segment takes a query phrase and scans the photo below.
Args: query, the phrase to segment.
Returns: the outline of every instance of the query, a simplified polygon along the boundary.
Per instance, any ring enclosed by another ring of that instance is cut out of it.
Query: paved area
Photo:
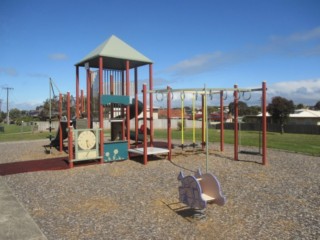
[[[34,221],[21,204],[16,198],[11,191],[1,176],[0,179],[0,239],[7,240],[43,240],[47,239],[41,231]]]

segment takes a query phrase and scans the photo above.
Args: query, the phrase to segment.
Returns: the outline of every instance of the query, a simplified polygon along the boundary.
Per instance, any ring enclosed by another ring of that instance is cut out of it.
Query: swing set
[[[208,130],[209,124],[207,100],[208,96],[212,98],[214,94],[220,94],[220,151],[224,151],[224,101],[227,97],[227,92],[233,92],[234,112],[234,160],[239,160],[238,152],[239,146],[239,115],[238,117],[239,108],[238,104],[242,94],[243,100],[249,100],[252,92],[262,92],[262,121],[261,119],[262,133],[262,149],[261,153],[263,165],[267,165],[266,152],[267,154],[267,145],[266,136],[267,132],[266,109],[266,82],[263,82],[261,88],[256,88],[252,89],[248,88],[240,88],[236,85],[232,88],[212,88],[184,89],[172,89],[172,88],[152,90],[148,91],[156,94],[156,100],[162,100],[165,93],[167,96],[167,117],[168,123],[167,127],[168,137],[168,146],[171,146],[171,104],[173,93],[180,93],[181,105],[181,144],[180,146],[182,149],[191,145],[186,145],[184,141],[184,108],[185,94],[189,93],[193,95],[192,117],[193,123],[193,142],[191,146],[196,147],[195,138],[195,104],[196,96],[201,95],[202,97],[202,148],[206,147],[206,151],[208,151]],[[142,92],[145,94],[148,92]],[[249,95],[246,97],[246,93]],[[157,97],[161,95],[161,98]]]

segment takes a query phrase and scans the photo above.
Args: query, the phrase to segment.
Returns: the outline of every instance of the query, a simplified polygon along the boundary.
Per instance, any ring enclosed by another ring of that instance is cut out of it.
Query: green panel
[[[124,160],[128,159],[128,142],[126,141],[117,141],[113,142],[110,142],[104,143],[104,161],[107,162],[122,160]]]
[[[102,95],[101,97],[101,101],[103,105],[109,104],[111,103],[115,103],[127,105],[131,102],[130,101],[129,96],[113,95]]]

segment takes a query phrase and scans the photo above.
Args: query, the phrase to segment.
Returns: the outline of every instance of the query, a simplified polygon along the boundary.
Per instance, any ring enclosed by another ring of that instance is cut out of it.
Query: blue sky
[[[11,108],[32,109],[41,104],[49,95],[49,76],[53,79],[61,92],[70,92],[75,95],[75,64],[113,34],[129,44],[154,62],[154,72],[155,88],[163,88],[169,85],[174,88],[200,88],[204,86],[218,88],[227,88],[237,84],[243,88],[260,87],[262,81],[266,81],[268,86],[268,100],[274,96],[281,96],[293,100],[296,104],[301,103],[313,105],[320,100],[320,0],[271,0],[265,1],[253,0],[233,1],[229,0],[219,1],[214,0],[182,1],[165,0],[161,1],[139,0],[135,1],[113,0],[72,1],[58,0],[53,1],[45,0],[1,0],[0,5],[0,97],[4,112],[6,101],[6,87],[11,87],[9,103]],[[145,71],[140,74],[141,83],[147,78]],[[84,77],[80,86],[84,87]]]

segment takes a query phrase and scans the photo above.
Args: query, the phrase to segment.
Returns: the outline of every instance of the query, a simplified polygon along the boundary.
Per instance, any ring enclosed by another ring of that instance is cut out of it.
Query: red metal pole
[[[124,71],[122,71],[121,74],[121,78],[122,92],[123,97],[125,94],[125,86],[124,75]],[[121,114],[123,117],[125,112],[123,106],[121,109]],[[125,129],[124,127],[123,129]],[[125,135],[124,133],[123,135]]]
[[[79,66],[76,66],[76,118],[79,118]]]
[[[220,93],[220,151],[223,152],[224,150],[224,103],[223,94],[223,90],[221,90]]]
[[[266,105],[267,101],[266,96],[267,87],[266,86],[266,82],[263,82],[262,85],[262,161],[263,165],[268,165],[267,156],[267,114]]]
[[[114,95],[114,82],[113,75],[110,75],[110,95]],[[110,106],[111,110],[110,117],[113,118],[114,118],[114,110],[113,103],[111,103],[111,108]],[[123,130],[124,132],[124,129]]]
[[[90,69],[87,69],[87,116],[88,124],[88,128],[91,128],[91,76]]]
[[[168,89],[167,96],[167,135],[168,149],[169,151],[168,156],[168,160],[172,161],[171,160],[172,145],[171,141],[172,137],[171,134],[171,95],[170,88],[171,87],[167,86],[167,91]]]
[[[80,109],[81,115],[84,111],[84,93],[82,89],[81,92],[81,111]]]
[[[100,156],[102,156],[100,159],[100,163],[103,163],[104,157],[103,158],[104,154],[104,128],[103,109],[102,101],[103,89],[103,59],[101,56],[99,59],[99,97],[100,95],[99,102],[99,115],[100,129],[101,127],[100,134]]]
[[[205,96],[203,93],[202,98],[202,150],[204,150],[205,144],[205,117],[206,119],[205,112]]]
[[[71,118],[70,115],[70,92],[68,92],[67,95],[67,118],[68,136],[68,145],[69,163],[69,167],[72,168],[73,168],[73,138],[72,127],[70,125]]]
[[[139,128],[138,123],[138,73],[137,68],[133,69],[135,70],[134,81],[134,86],[135,90],[134,88],[135,96],[135,143],[137,146],[138,142],[138,132]]]
[[[63,143],[62,128],[61,120],[62,118],[62,95],[60,92],[59,97],[59,138],[60,136],[59,141],[59,151],[62,152],[63,148]]]
[[[130,109],[129,104],[126,108],[126,124],[127,130],[126,132],[128,144],[128,149],[130,149]],[[130,96],[130,87],[129,70],[129,62],[127,59],[126,64],[126,95],[129,96]]]
[[[238,157],[238,92],[236,89],[234,92],[234,160],[239,160]],[[234,85],[234,88],[238,89],[238,85]]]
[[[150,124],[150,146],[153,146],[154,134],[153,117],[153,92],[152,94],[153,86],[153,65],[151,64],[149,64],[149,91],[150,89],[149,97],[149,102]]]
[[[143,130],[144,137],[143,146],[144,152],[143,157],[143,161],[146,166],[147,162],[147,129],[147,97],[147,88],[146,84],[143,84],[143,122],[144,126]]]

